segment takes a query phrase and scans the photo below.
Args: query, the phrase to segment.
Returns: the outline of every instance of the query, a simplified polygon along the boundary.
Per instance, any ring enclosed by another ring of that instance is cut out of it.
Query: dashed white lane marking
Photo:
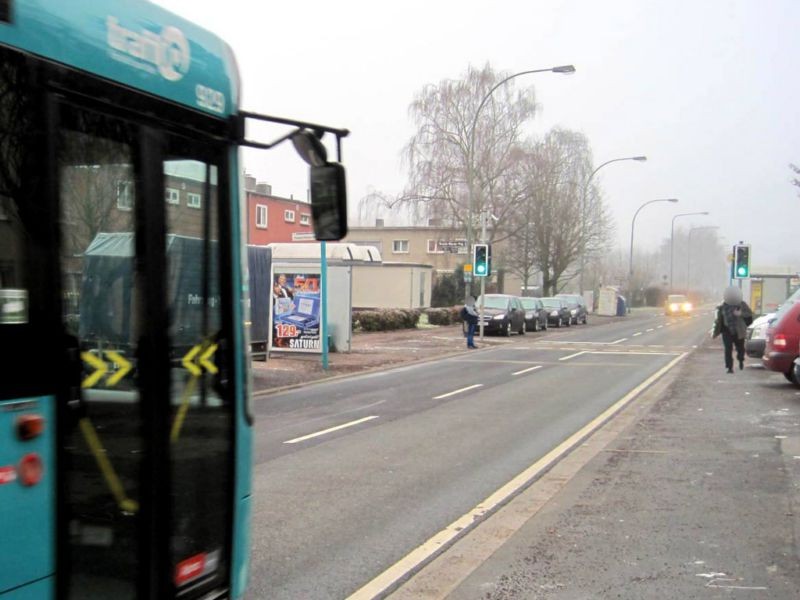
[[[648,328],[650,329],[646,329],[646,332],[651,332],[655,330],[652,328]]]
[[[482,384],[476,384],[462,388],[440,395],[433,398],[435,400],[446,398],[466,391],[481,387],[484,385]]]
[[[542,368],[542,366],[538,365],[515,372],[512,373],[512,375],[519,375],[533,371]]]
[[[294,444],[321,436],[333,432],[347,428],[372,420],[379,418],[377,415],[374,415],[346,423],[310,434],[296,438],[283,442],[285,444]]]
[[[544,470],[549,468],[582,440],[592,433],[677,364],[687,354],[679,354],[670,362],[637,386],[609,408],[548,453],[482,501],[472,509],[451,523],[349,596],[347,600],[369,600],[380,596],[399,581],[414,573],[434,555],[449,547],[455,539],[476,526],[486,514],[492,512],[527,485]]]
[[[660,329],[664,327],[664,325],[661,325],[657,326],[657,329]]]
[[[648,345],[648,347],[655,348],[662,348],[665,346],[663,345]]]
[[[582,351],[557,359],[560,361],[564,361],[569,360],[573,358],[587,353],[587,351]]]
[[[629,338],[625,337],[627,338],[621,338],[612,342],[610,342],[610,345],[613,345],[618,344],[627,340]]]
[[[642,334],[642,332],[637,332],[633,334],[633,337],[641,336]]]

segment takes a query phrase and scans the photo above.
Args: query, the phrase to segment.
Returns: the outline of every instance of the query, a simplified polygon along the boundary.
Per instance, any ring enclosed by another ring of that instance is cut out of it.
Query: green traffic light
[[[744,276],[747,274],[747,270],[746,267],[742,266],[741,265],[738,269],[738,273],[740,276]]]
[[[477,269],[477,272],[481,274],[485,273],[485,266],[481,265],[479,265]]]

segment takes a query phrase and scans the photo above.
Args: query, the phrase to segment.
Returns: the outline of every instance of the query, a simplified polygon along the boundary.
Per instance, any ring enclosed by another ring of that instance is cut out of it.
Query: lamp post
[[[682,217],[691,216],[709,215],[708,211],[703,211],[701,212],[681,213],[673,216],[671,227],[670,250],[670,267],[669,288],[670,292],[673,292],[673,271],[674,249],[674,228],[675,220]]]
[[[687,292],[688,294],[691,285],[690,270],[692,252],[691,254],[691,248],[692,232],[700,230],[707,230],[718,229],[718,226],[703,226],[699,227],[695,227],[690,229],[688,234],[687,249]]]
[[[639,156],[615,158],[604,162],[594,169],[586,180],[583,189],[581,204],[581,217],[582,237],[581,260],[579,278],[579,293],[583,295],[584,280],[583,278],[585,266],[585,239],[583,239],[585,235],[585,220],[586,200],[590,183],[597,172],[604,167],[612,163],[624,161],[634,161],[643,162],[647,160],[646,156],[641,155]]]
[[[633,257],[634,237],[635,221],[640,211],[647,205],[658,202],[666,202],[677,203],[679,199],[673,198],[669,198],[667,199],[656,199],[645,202],[635,212],[632,220],[631,229],[630,254],[629,261],[628,295],[632,297],[628,298],[628,306],[631,307],[632,298],[633,271]]]
[[[475,150],[475,133],[480,113],[494,92],[505,83],[517,77],[530,74],[549,72],[564,74],[570,74],[576,71],[574,65],[564,65],[548,68],[528,70],[515,73],[503,79],[492,87],[483,98],[476,109],[471,125],[469,133],[469,150],[468,173],[467,181],[468,187],[467,241],[468,252],[472,251],[473,238],[472,223],[473,208],[475,203],[474,192],[473,174]],[[480,310],[480,317],[482,323],[483,315],[483,304],[481,301]],[[465,288],[465,295],[469,297],[470,293],[469,288]]]

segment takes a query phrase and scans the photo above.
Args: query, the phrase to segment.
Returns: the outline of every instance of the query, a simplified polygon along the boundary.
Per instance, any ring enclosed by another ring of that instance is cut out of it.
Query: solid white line
[[[628,393],[605,411],[529,467],[477,505],[471,510],[454,521],[348,597],[348,600],[370,600],[381,595],[398,582],[417,570],[420,566],[448,546],[456,539],[475,526],[487,512],[491,512],[529,484],[531,480],[550,467],[568,453],[580,442],[598,429],[624,407],[677,364],[687,353],[678,356]]]
[[[612,345],[618,344],[627,340],[629,338],[622,338],[609,343]]]
[[[518,375],[533,371],[542,368],[542,365],[537,365],[539,366],[535,366],[515,372],[512,373],[512,375]]]
[[[591,354],[598,355],[635,355],[650,356],[669,355],[674,356],[681,353],[679,352],[669,352],[647,351],[641,351],[643,352],[635,351],[593,351],[587,353]]]
[[[435,400],[441,399],[452,396],[456,394],[483,386],[483,384],[476,384],[455,390],[451,392],[440,395],[433,398]]]
[[[642,334],[642,332],[638,332],[633,334],[633,337],[641,336]]]
[[[564,361],[569,360],[573,358],[587,353],[587,351],[582,351],[557,359],[560,361]]]
[[[379,418],[379,416],[370,416],[353,421],[337,426],[333,427],[307,435],[283,442],[285,444],[293,444],[317,437],[362,423]]]

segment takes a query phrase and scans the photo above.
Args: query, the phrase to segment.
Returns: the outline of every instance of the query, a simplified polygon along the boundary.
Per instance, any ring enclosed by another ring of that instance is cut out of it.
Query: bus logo
[[[159,75],[169,81],[178,81],[188,72],[191,59],[188,41],[181,30],[172,26],[164,27],[160,34],[143,29],[139,33],[120,25],[116,17],[108,16],[106,21],[107,27],[107,42],[113,59],[148,72]]]

